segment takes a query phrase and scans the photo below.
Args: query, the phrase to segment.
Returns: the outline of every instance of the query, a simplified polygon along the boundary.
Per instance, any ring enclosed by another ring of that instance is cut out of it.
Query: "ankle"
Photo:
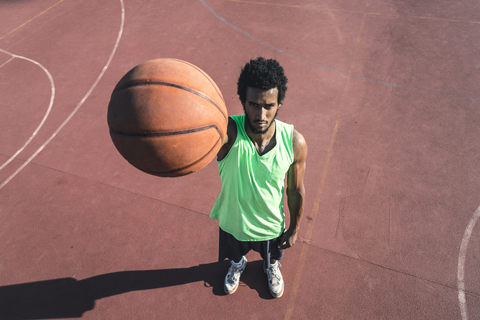
[[[243,265],[244,261],[246,260],[244,255],[243,257],[242,255],[242,257],[239,262],[234,262],[236,261],[231,260],[232,265],[237,266],[237,267]]]

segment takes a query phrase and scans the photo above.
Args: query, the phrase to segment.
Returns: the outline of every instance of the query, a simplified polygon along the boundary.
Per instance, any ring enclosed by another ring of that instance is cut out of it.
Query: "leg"
[[[231,265],[228,271],[224,281],[224,290],[226,294],[232,294],[238,289],[240,277],[247,265],[247,260],[245,256],[240,260],[240,262],[235,264],[233,260],[231,261]]]
[[[284,283],[282,275],[280,271],[281,264],[277,261],[283,258],[283,250],[278,248],[279,238],[266,242],[266,257],[268,262],[265,271],[267,273],[269,288],[271,293],[274,298],[279,298],[283,295],[284,289]]]
[[[220,229],[219,254],[219,258],[222,262],[227,257],[230,261],[230,266],[224,281],[224,290],[226,294],[232,294],[238,289],[240,277],[244,270],[247,264],[247,260],[244,255],[248,252],[248,243],[241,242],[237,240],[230,234]]]

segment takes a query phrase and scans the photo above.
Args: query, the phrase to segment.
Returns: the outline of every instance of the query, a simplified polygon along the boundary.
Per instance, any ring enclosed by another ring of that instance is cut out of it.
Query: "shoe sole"
[[[238,288],[238,284],[235,289],[229,292],[226,286],[224,284],[224,291],[227,295],[231,295],[231,294],[235,293]]]
[[[231,294],[235,293],[239,286],[240,280],[239,278],[239,282],[238,282],[236,287],[233,290],[229,292],[225,284],[224,285],[224,291],[227,295],[231,295]],[[243,273],[246,267],[246,265],[245,266],[241,273]],[[245,264],[248,262],[245,257]]]
[[[273,292],[272,291],[271,289],[270,291],[271,295],[275,298],[279,298],[283,295],[284,291],[284,288],[282,288],[281,293],[280,291],[277,295]]]

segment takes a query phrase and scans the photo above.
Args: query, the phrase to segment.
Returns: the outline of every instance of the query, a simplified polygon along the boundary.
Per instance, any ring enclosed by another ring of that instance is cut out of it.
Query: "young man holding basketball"
[[[217,154],[217,158],[222,186],[222,190],[211,212],[211,218],[218,219],[220,228],[219,257],[221,261],[227,258],[232,262],[225,279],[224,288],[227,294],[233,294],[238,288],[240,276],[247,264],[245,256],[250,250],[259,251],[264,261],[264,269],[267,274],[270,291],[274,297],[281,297],[284,290],[284,283],[279,268],[279,261],[283,256],[283,250],[291,247],[295,243],[303,212],[305,193],[303,181],[307,151],[307,146],[303,136],[290,125],[275,119],[285,96],[287,80],[283,69],[276,60],[258,57],[245,65],[238,80],[238,92],[245,114],[230,117],[225,143]],[[287,177],[287,201],[290,214],[290,226],[285,231],[285,216],[283,208],[284,181]]]

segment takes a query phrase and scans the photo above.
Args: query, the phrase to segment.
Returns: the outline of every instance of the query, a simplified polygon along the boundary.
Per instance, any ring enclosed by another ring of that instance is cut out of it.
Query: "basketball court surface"
[[[473,319],[480,319],[480,202],[480,5],[479,1],[332,0],[265,0],[261,1],[213,0],[140,1],[122,0],[2,0],[0,10],[0,319]],[[271,298],[259,254],[252,252],[238,291],[229,297],[223,293],[223,280],[228,268],[227,261],[217,262],[218,223],[208,216],[221,187],[215,160],[194,174],[178,178],[160,178],[143,173],[127,163],[112,145],[106,120],[108,101],[117,82],[128,70],[147,60],[172,57],[193,63],[212,77],[222,91],[230,115],[243,112],[235,90],[241,66],[256,56],[275,58],[284,66],[290,85],[277,118],[291,124],[304,135],[309,149],[305,182],[307,198],[299,239],[282,260],[285,292],[281,299]]]

